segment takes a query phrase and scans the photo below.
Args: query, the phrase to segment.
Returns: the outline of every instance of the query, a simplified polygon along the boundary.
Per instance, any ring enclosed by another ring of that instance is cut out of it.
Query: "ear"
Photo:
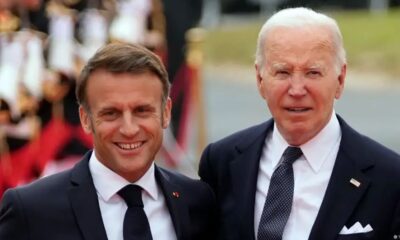
[[[91,119],[90,119],[89,115],[86,111],[82,106],[79,106],[79,114],[81,125],[84,131],[88,134],[92,133]]]
[[[257,88],[261,97],[265,99],[264,95],[264,91],[263,88],[264,90],[263,84],[264,86],[263,82],[264,80],[262,74],[263,72],[260,66],[256,64],[255,63],[256,76],[257,84]]]
[[[166,102],[165,106],[163,110],[163,117],[162,126],[165,130],[168,127],[171,119],[172,100],[168,97],[168,98]]]
[[[347,70],[347,66],[348,65],[344,64],[341,69],[341,72],[338,77],[338,83],[335,95],[335,98],[338,99],[340,98],[343,92],[344,88],[345,81]]]

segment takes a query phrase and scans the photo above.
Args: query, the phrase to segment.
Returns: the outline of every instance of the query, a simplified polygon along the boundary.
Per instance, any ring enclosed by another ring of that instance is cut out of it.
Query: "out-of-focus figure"
[[[196,24],[201,16],[202,0],[183,1],[177,0],[168,1],[158,0],[0,0],[0,99],[1,103],[0,132],[0,198],[4,189],[29,182],[35,178],[62,170],[71,166],[93,143],[91,137],[84,133],[80,125],[74,93],[77,76],[82,67],[99,48],[112,41],[139,43],[159,55],[167,66],[173,88],[173,95],[175,114],[172,126],[174,137],[169,138],[172,146],[182,146],[186,140],[185,135],[188,124],[188,104],[190,92],[190,75],[185,62],[185,32]],[[171,162],[170,167],[175,167],[177,162]]]
[[[1,23],[0,40],[0,98],[2,101],[2,112],[3,118],[0,125],[1,137],[0,167],[1,183],[0,195],[5,188],[11,187],[28,182],[37,177],[36,164],[36,157],[40,150],[37,141],[40,131],[40,122],[37,116],[38,103],[42,97],[42,85],[45,78],[44,41],[45,35],[30,29],[29,19],[26,14],[27,9],[25,4],[32,3],[31,7],[35,6],[32,1],[18,1],[2,0],[0,4],[0,19]]]
[[[163,6],[165,15],[166,23],[167,58],[166,59],[169,78],[172,84],[171,95],[174,107],[172,110],[171,129],[173,137],[176,139],[176,145],[169,144],[167,152],[170,157],[169,165],[178,166],[182,153],[186,152],[188,130],[190,118],[190,109],[192,76],[185,61],[187,50],[185,35],[187,31],[197,25],[201,17],[203,0],[193,0],[189,1],[183,0],[163,0]]]
[[[117,41],[131,43],[138,43],[152,50],[161,51],[165,43],[165,22],[162,10],[163,8],[160,0],[116,0],[116,15],[111,23],[109,32],[110,34],[111,41]]]

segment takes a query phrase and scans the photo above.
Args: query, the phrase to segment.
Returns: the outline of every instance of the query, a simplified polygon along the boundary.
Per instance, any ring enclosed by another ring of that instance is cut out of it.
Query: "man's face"
[[[170,98],[162,108],[162,83],[156,75],[149,73],[136,74],[126,73],[120,73],[116,74],[101,70],[97,70],[89,77],[86,90],[89,113],[82,107],[80,107],[80,116],[82,125],[86,132],[92,133],[94,140],[94,145],[96,156],[103,164],[121,176],[131,182],[138,180],[149,168],[161,146],[163,137],[163,129],[168,126],[170,120],[171,102]]]
[[[295,28],[280,27],[271,30],[267,37],[264,52],[264,66],[256,66],[259,92],[266,102],[280,132],[290,145],[300,145],[306,142],[316,135],[327,123],[330,119],[335,99],[339,99],[343,90],[346,71],[346,64],[341,67],[340,73],[337,72],[335,55],[330,31],[322,27]]]

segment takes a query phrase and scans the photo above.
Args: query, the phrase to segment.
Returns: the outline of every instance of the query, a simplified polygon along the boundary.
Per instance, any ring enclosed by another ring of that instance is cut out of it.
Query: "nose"
[[[139,127],[134,118],[130,112],[124,112],[122,118],[122,122],[119,130],[121,134],[127,137],[131,137],[135,136],[138,132],[139,131]]]
[[[306,95],[307,94],[307,90],[305,84],[305,79],[301,76],[298,74],[294,74],[289,83],[289,87],[288,92],[290,96],[297,97],[301,97]]]

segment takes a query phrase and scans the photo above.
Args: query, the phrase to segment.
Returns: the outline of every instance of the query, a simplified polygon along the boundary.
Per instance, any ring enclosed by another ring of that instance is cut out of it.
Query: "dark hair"
[[[6,100],[5,100],[1,98],[0,99],[0,111],[10,111],[10,107]]]
[[[166,102],[169,95],[170,85],[167,72],[159,57],[149,50],[139,45],[123,43],[111,43],[99,49],[96,53],[87,63],[82,70],[77,82],[76,89],[76,95],[78,103],[88,110],[89,108],[87,101],[87,95],[86,91],[88,79],[93,72],[99,69],[103,69],[112,73],[131,73],[135,74],[148,73],[153,73],[159,78],[162,84],[163,92],[162,100],[163,106]]]

